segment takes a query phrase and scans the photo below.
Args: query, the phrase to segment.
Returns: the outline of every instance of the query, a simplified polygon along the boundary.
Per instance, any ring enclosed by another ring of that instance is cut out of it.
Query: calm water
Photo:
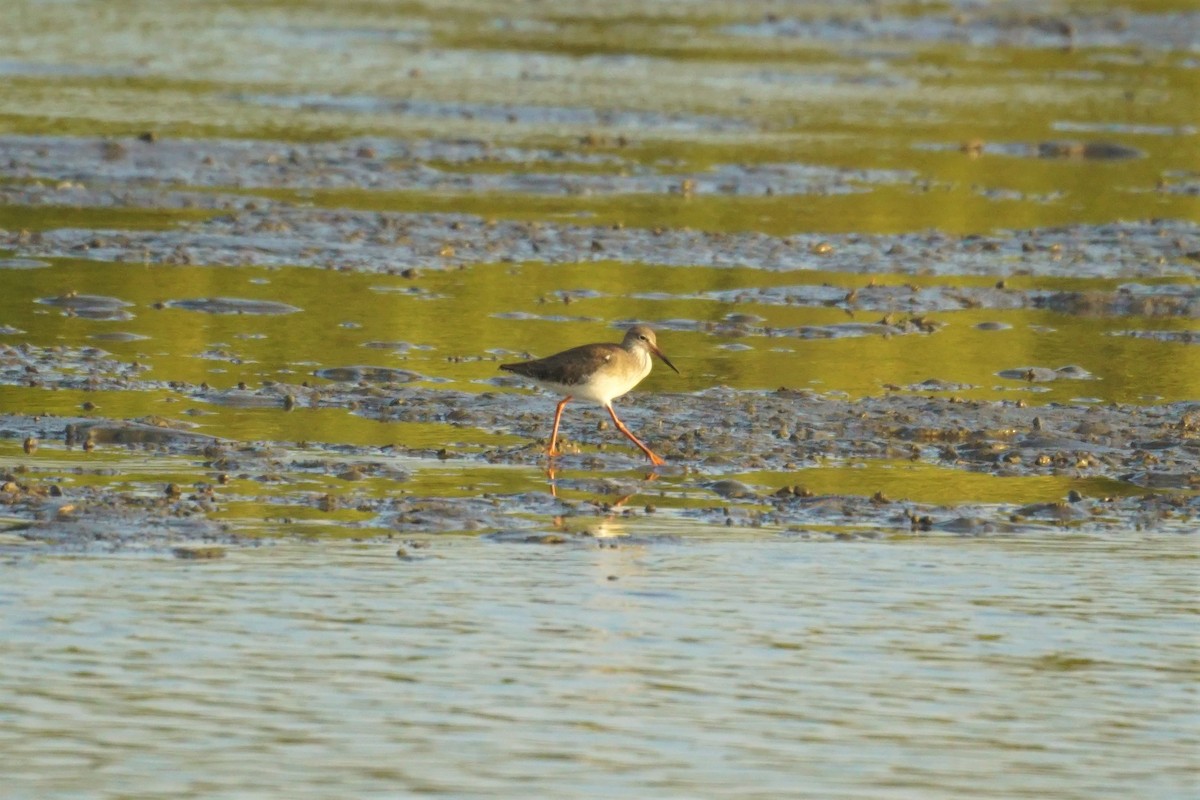
[[[323,543],[238,550],[221,562],[190,563],[157,557],[94,558],[28,554],[9,561],[0,595],[0,732],[6,797],[391,797],[422,793],[452,796],[944,798],[964,797],[1171,798],[1195,797],[1200,718],[1196,703],[1195,542],[1179,537],[946,540],[817,543],[693,531],[676,539],[659,530],[619,547],[551,547],[439,538],[414,561],[398,560],[393,546]]]

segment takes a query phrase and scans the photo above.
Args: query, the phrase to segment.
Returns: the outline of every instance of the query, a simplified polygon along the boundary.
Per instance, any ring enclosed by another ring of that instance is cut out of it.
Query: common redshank
[[[628,329],[621,344],[596,343],[579,346],[539,359],[500,365],[501,369],[529,378],[539,385],[565,397],[557,404],[548,453],[554,456],[561,417],[566,404],[576,398],[598,403],[608,411],[617,429],[629,439],[657,466],[666,462],[629,431],[615,413],[611,402],[630,391],[651,372],[652,364],[651,354],[656,355],[675,372],[680,372],[657,346],[655,332],[647,326],[636,325]]]

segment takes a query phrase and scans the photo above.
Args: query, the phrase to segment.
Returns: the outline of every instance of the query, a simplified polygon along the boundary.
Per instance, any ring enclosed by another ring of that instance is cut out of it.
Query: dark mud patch
[[[323,449],[333,452],[333,458],[294,458],[289,465],[290,470],[319,475],[335,475],[340,481],[353,482],[379,478],[398,483],[409,481],[413,476],[411,472],[388,462],[374,460],[364,457],[360,451],[354,448],[344,448],[346,455],[360,457],[353,461],[336,461],[337,447],[327,447]]]
[[[831,495],[775,499],[756,508],[727,512],[723,509],[709,509],[689,514],[704,522],[766,527],[785,526],[785,537],[849,539],[874,538],[903,530],[918,535],[941,535],[966,538],[998,535],[1076,533],[1123,534],[1135,531],[1170,531],[1187,534],[1189,521],[1200,517],[1200,499],[1195,496],[1146,495],[1135,497],[1082,498],[1020,507],[1009,505],[967,505],[951,508],[884,498]]]
[[[0,384],[47,388],[95,390],[117,388],[149,388],[148,384],[137,380],[137,376],[148,368],[138,362],[123,362],[111,357],[106,351],[92,347],[72,347],[61,345],[44,347],[28,344],[0,345]]]
[[[446,141],[405,142],[376,139],[310,144],[211,140],[159,140],[151,145],[133,140],[97,140],[47,137],[0,137],[0,163],[7,161],[11,175],[26,180],[52,180],[62,199],[93,205],[109,204],[91,188],[92,184],[111,183],[143,190],[148,183],[160,184],[166,192],[192,186],[219,189],[369,189],[377,191],[495,193],[554,196],[617,196],[647,194],[693,196],[757,197],[860,192],[877,185],[909,185],[915,176],[905,171],[842,168],[795,163],[717,164],[702,171],[670,170],[668,164],[650,167],[614,154],[600,155],[564,149],[496,147],[480,142]],[[29,205],[35,196],[14,187],[10,203]],[[602,165],[608,169],[582,172],[571,167]],[[96,152],[115,150],[117,157],[96,159]],[[75,165],[66,184],[64,164]],[[198,197],[201,207],[214,205]]]
[[[515,524],[513,508],[498,498],[405,498],[382,501],[384,507],[376,510],[381,524],[389,528],[406,533],[483,532]],[[530,518],[524,526],[532,530],[540,523]]]
[[[1038,144],[1036,148],[1037,155],[1042,158],[1058,158],[1100,160],[1119,160],[1143,157],[1144,153],[1138,149],[1117,143],[1105,141],[1046,141]]]
[[[167,307],[213,314],[276,315],[288,314],[300,312],[300,308],[283,303],[273,301],[217,297],[167,301],[163,305]]]
[[[302,507],[308,520],[376,538],[395,533],[491,532],[500,541],[536,541],[549,534],[574,544],[605,531],[639,531],[639,519],[654,517],[656,526],[689,521],[810,538],[868,537],[904,533],[964,536],[1052,532],[1193,531],[1200,516],[1200,403],[1182,403],[1156,407],[1051,405],[1041,407],[895,395],[853,401],[792,390],[755,394],[720,389],[684,397],[661,395],[626,401],[621,414],[670,463],[656,472],[612,430],[597,428],[601,412],[584,411],[564,424],[564,452],[541,491],[499,489],[486,475],[464,479],[456,492],[434,496],[422,489],[429,464],[454,462],[463,468],[528,470],[533,484],[547,463],[543,448],[552,406],[545,398],[493,393],[476,395],[405,386],[386,394],[351,385],[327,400],[381,421],[433,422],[526,436],[528,443],[457,452],[339,445],[244,444],[197,434],[170,420],[99,420],[17,416],[0,417],[0,438],[39,440],[0,483],[0,502],[22,536],[71,548],[164,546],[182,541],[235,541],[245,525],[221,510],[252,502],[280,509],[270,517],[287,521]],[[822,494],[803,487],[815,468],[842,469],[855,464],[904,464],[944,473],[947,483],[957,471],[1017,479],[1053,475],[1085,488],[1052,502],[941,504],[907,498],[894,488]],[[173,457],[194,477],[177,485],[144,477],[140,488],[74,483],[79,472],[120,477],[110,464],[88,467],[91,452],[115,447],[140,449],[145,458]],[[63,447],[84,449],[70,469],[54,465]]]
[[[1142,158],[1146,155],[1142,150],[1116,142],[1101,140],[1062,140],[1031,143],[1017,142],[985,142],[975,139],[957,145],[947,144],[925,145],[921,149],[940,151],[958,150],[974,158],[986,154],[1030,158],[1107,161],[1116,161]]]
[[[162,491],[155,493],[118,492],[106,487],[73,487],[64,492],[57,483],[43,483],[34,478],[9,474],[0,483],[0,508],[17,521],[7,527],[7,533],[21,536],[25,541],[45,543],[65,551],[162,550],[183,543],[193,547],[199,543],[235,544],[240,538],[225,526],[206,517],[214,508],[211,499],[199,491],[187,494]]]
[[[379,350],[390,350],[400,353],[406,353],[410,351],[429,351],[435,349],[430,345],[420,344],[404,341],[370,341],[362,343],[362,347]]]
[[[1024,301],[1021,293],[999,288],[973,287],[899,285],[867,285],[851,288],[830,285],[801,284],[789,286],[778,286],[711,291],[697,294],[693,297],[724,303],[775,305],[806,307],[833,307],[854,310],[887,312],[909,310],[927,312],[981,307],[1008,308],[1020,307]]]
[[[1075,380],[1092,380],[1096,377],[1078,365],[1068,365],[1054,369],[1043,367],[1021,367],[1002,370],[996,373],[998,377],[1035,383],[1050,382],[1064,379]]]
[[[64,315],[96,320],[117,321],[132,319],[133,314],[125,310],[131,303],[116,298],[71,292],[65,295],[39,298],[35,302],[61,309]]]
[[[726,303],[841,308],[848,312],[869,311],[918,314],[983,308],[1003,310],[1033,308],[1080,316],[1143,316],[1200,318],[1200,284],[1126,284],[1114,290],[1064,291],[1013,288],[1001,281],[994,287],[946,285],[867,285],[850,288],[839,286],[808,284],[703,292],[689,297]],[[1002,330],[1006,323],[980,323],[980,329]]]
[[[1200,197],[1200,177],[1193,173],[1169,172],[1155,187],[1156,191],[1172,195],[1191,197]],[[1189,255],[1200,261],[1200,251]]]
[[[87,447],[99,445],[147,446],[156,447],[203,447],[217,443],[219,438],[192,432],[188,424],[156,417],[148,421],[127,421],[99,420],[68,423],[63,430],[64,443],[68,446],[77,445]]]
[[[887,337],[906,334],[933,333],[942,327],[942,323],[924,316],[889,314],[875,322],[849,322],[789,327],[751,324],[739,319],[714,322],[686,320],[667,320],[658,324],[659,328],[667,330],[690,331],[700,331],[711,335],[738,338],[753,337],[811,339],[835,339],[877,336]],[[744,349],[749,345],[729,344],[724,349]]]
[[[773,14],[756,23],[738,23],[722,29],[727,35],[757,39],[769,39],[823,46],[886,41],[894,45],[966,44],[977,47],[1074,48],[1140,48],[1154,51],[1186,49],[1194,43],[1194,32],[1200,24],[1200,16],[1193,12],[1154,14],[1132,13],[1126,10],[1072,10],[1052,8],[1043,13],[1028,12],[1018,7],[993,10],[992,6],[955,6],[941,13],[882,15],[864,11],[796,18]]]
[[[194,355],[195,358],[212,361],[220,361],[229,363],[235,365],[241,365],[246,363],[245,359],[233,352],[223,347],[213,347]]]
[[[426,377],[411,371],[387,367],[371,366],[326,367],[313,373],[316,377],[336,382],[391,384],[407,383],[415,381],[427,380]]]
[[[190,216],[187,212],[197,212],[194,218],[202,218],[212,212],[260,209],[270,206],[272,202],[264,198],[225,193],[139,185],[95,186],[65,180],[49,185],[38,183],[0,183],[0,207],[7,207],[11,213],[14,209],[47,207],[95,210],[144,209],[146,218],[136,222],[129,220],[129,227],[164,227],[184,221]],[[78,243],[72,256],[100,247],[113,246],[109,239],[116,236],[120,245],[120,232],[115,232],[102,236],[95,235]],[[42,268],[44,263],[35,259],[13,258],[11,269],[27,269]],[[30,229],[21,234],[25,240],[36,242],[44,225],[32,222],[24,226]],[[160,212],[181,212],[170,216]]]
[[[1064,313],[1085,316],[1132,316],[1200,318],[1200,284],[1154,285],[1128,284],[1113,292],[1098,291],[1041,293],[1032,296],[1032,306]]]
[[[273,388],[250,389],[244,388],[214,389],[209,387],[200,387],[188,393],[194,399],[220,406],[234,408],[273,408],[290,409],[296,405],[296,395],[285,390]]]
[[[785,389],[765,394],[719,389],[686,396],[655,395],[622,402],[622,416],[631,428],[679,468],[710,474],[764,470],[783,473],[833,460],[874,459],[908,461],[1000,475],[1063,475],[1105,477],[1143,487],[1154,473],[1187,482],[1200,473],[1200,404],[1184,403],[1150,407],[1095,404],[1028,406],[1022,402],[963,401],[957,398],[919,397],[896,394],[853,400]],[[476,395],[403,387],[390,397],[356,391],[355,413],[383,420],[453,423],[528,437],[530,444],[489,449],[480,456],[491,463],[537,464],[545,458],[537,443],[547,438],[553,404],[544,398],[492,393]],[[565,421],[562,436],[578,454],[566,457],[564,463],[603,470],[641,465],[643,461],[614,431],[596,429],[603,413],[582,409],[579,419]]]
[[[498,319],[528,321],[534,320],[550,322],[597,322],[598,318],[574,315],[554,314],[541,314],[523,311],[508,311],[506,312],[497,312],[491,315]]]
[[[444,299],[445,295],[437,294],[430,291],[421,286],[387,287],[378,286],[372,287],[370,291],[381,294],[395,294],[427,300],[440,299]],[[409,268],[399,272],[400,276],[412,279],[416,277],[416,269]]]
[[[930,378],[923,381],[902,387],[906,391],[915,392],[964,392],[976,388],[974,385],[964,383],[947,381],[935,378]],[[899,390],[901,387],[896,387],[892,390]]]
[[[593,127],[603,129],[659,130],[677,133],[712,132],[747,132],[755,129],[749,123],[718,116],[679,113],[673,114],[619,110],[600,110],[584,107],[527,106],[523,105],[443,102],[416,99],[398,100],[375,96],[291,95],[243,95],[236,98],[248,104],[367,114],[392,114],[433,119],[461,119],[494,123]]]
[[[889,235],[772,235],[639,227],[634,219],[626,227],[491,219],[465,214],[382,213],[298,207],[263,197],[240,197],[180,187],[340,188],[531,195],[768,195],[773,193],[854,191],[854,186],[908,181],[912,176],[785,164],[719,165],[700,173],[665,173],[634,165],[607,175],[529,174],[518,169],[528,156],[558,164],[599,154],[493,147],[481,141],[403,142],[384,140],[295,145],[266,142],[186,141],[129,142],[117,158],[102,159],[103,141],[35,137],[0,137],[0,160],[6,155],[15,178],[50,182],[0,186],[0,198],[9,206],[113,209],[227,211],[162,230],[89,230],[81,227],[0,234],[22,262],[41,256],[66,256],[139,263],[300,265],[388,273],[497,261],[568,262],[614,260],[668,265],[747,266],[770,270],[833,270],[851,274],[893,272],[913,274],[1054,275],[1085,277],[1196,276],[1200,237],[1195,223],[1163,221],[1031,230],[961,237],[932,233]],[[512,163],[509,173],[443,173],[423,163],[393,169],[390,160],[407,158]],[[959,304],[1003,302],[1001,295],[963,291]],[[864,308],[888,302],[886,286],[863,294]],[[821,302],[800,291],[791,302]]]
[[[197,221],[182,229],[129,231],[97,237],[96,232],[73,229],[47,230],[34,236],[19,233],[0,234],[0,243],[28,256],[81,256],[100,260],[177,264],[308,266],[397,275],[413,269],[442,269],[476,263],[539,261],[555,263],[622,261],[673,266],[752,267],[775,272],[817,270],[856,274],[985,275],[994,276],[1137,277],[1197,276],[1200,266],[1186,254],[1200,250],[1200,224],[1183,221],[1158,221],[1016,231],[989,237],[920,233],[889,235],[773,235],[758,233],[717,233],[678,228],[613,227],[487,219],[465,214],[416,214],[318,209],[271,205]]]

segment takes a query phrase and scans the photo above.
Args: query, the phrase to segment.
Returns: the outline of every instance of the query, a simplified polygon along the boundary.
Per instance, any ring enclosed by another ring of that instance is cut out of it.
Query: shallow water
[[[294,797],[513,794],[571,797],[655,794],[664,797],[929,797],[1182,798],[1194,792],[1199,716],[1195,704],[1195,549],[1190,537],[1139,536],[819,543],[670,526],[644,529],[636,542],[550,547],[442,536],[400,561],[392,544],[292,544],[233,550],[224,561],[197,563],[153,557],[78,557],[9,551],[0,603],[0,733],[7,797],[276,796],[281,786]]]
[[[465,271],[433,272],[411,279],[298,268],[148,266],[52,258],[43,269],[11,270],[5,276],[4,322],[18,331],[0,337],[0,342],[99,347],[123,363],[139,362],[138,379],[230,387],[239,382],[301,382],[334,367],[375,366],[411,371],[443,388],[475,391],[502,386],[496,364],[527,354],[543,355],[571,343],[619,338],[620,320],[657,320],[664,348],[683,375],[659,368],[643,384],[647,391],[690,392],[717,385],[750,390],[805,387],[864,396],[933,379],[953,386],[962,397],[997,399],[1023,397],[1041,403],[1093,398],[1094,402],[1179,401],[1200,397],[1200,352],[1186,342],[1118,335],[1130,331],[1197,332],[1192,314],[1072,313],[1037,307],[1035,298],[1020,293],[1033,282],[1015,278],[1004,293],[993,291],[994,277],[912,278],[879,273],[848,276],[826,271],[769,275],[750,269],[675,268],[643,264],[477,265]],[[1112,279],[1040,280],[1038,291],[1112,292],[1140,284]],[[1036,382],[1001,375],[1005,370],[1070,366],[1083,367],[1085,379]],[[925,315],[938,327],[932,335],[878,324],[887,316]],[[1200,284],[1182,278],[1141,287],[1148,291],[1186,291],[1200,314]],[[250,303],[215,314],[193,306],[204,297],[287,305],[260,309]],[[108,298],[113,307],[95,312],[65,297],[71,292]],[[35,391],[28,400],[62,414],[69,405]],[[213,421],[207,431],[220,436],[222,421]],[[151,399],[142,413],[160,413]],[[134,335],[130,341],[108,338],[117,333]],[[851,305],[842,301],[852,290],[858,295]]]

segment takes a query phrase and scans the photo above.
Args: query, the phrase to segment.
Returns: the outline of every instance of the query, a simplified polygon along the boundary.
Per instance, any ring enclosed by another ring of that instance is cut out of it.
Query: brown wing
[[[508,371],[539,381],[569,386],[577,385],[584,382],[598,369],[610,361],[621,348],[619,344],[597,343],[572,348],[544,358],[521,362],[500,365],[500,369]]]

